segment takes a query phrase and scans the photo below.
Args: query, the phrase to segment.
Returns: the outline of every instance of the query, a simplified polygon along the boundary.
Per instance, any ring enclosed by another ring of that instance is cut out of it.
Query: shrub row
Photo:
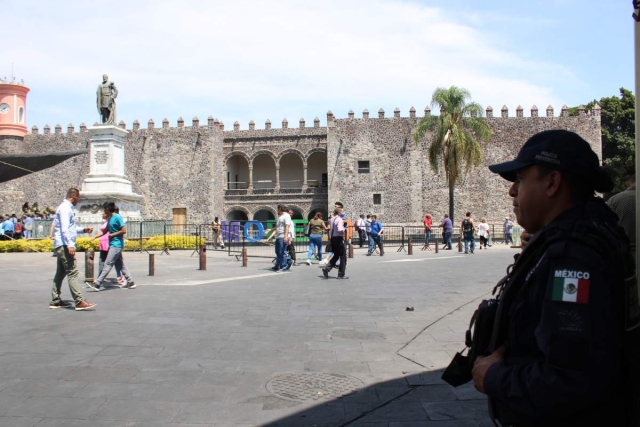
[[[18,239],[20,240],[0,241],[0,253],[17,252],[49,252],[53,250],[53,243],[52,239],[31,240],[25,239]],[[167,235],[166,240],[167,246],[171,249],[194,249],[196,246],[196,237],[192,236]],[[146,250],[162,250],[165,246],[165,236],[155,236],[148,238],[142,238],[142,247]],[[98,251],[98,239],[91,242],[89,237],[79,237],[76,241],[76,249],[81,252],[89,250]],[[125,251],[131,251],[140,248],[140,240],[125,240]],[[203,244],[204,240],[200,238],[200,243]]]

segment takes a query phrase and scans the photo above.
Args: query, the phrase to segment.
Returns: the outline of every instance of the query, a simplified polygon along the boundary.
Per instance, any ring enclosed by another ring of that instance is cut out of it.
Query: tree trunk
[[[449,182],[449,216],[451,220],[452,224],[455,224],[454,219],[454,184],[451,182]]]

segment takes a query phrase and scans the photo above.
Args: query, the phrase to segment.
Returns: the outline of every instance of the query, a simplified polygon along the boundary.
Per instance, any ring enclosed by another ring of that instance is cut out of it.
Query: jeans
[[[512,233],[505,233],[505,244],[509,244],[509,243],[513,244],[513,242]]]
[[[431,230],[429,230],[425,232],[425,245],[428,246],[430,245]]]
[[[310,234],[309,237],[310,247],[308,253],[307,259],[310,260],[312,259],[314,248],[317,248],[318,253],[318,257],[321,261],[322,259],[322,235],[318,234]]]
[[[100,252],[99,261],[99,265],[98,276],[99,276],[103,269],[108,255],[108,250],[106,251],[101,250]],[[116,274],[117,278],[121,276],[121,270],[118,264],[115,264]]]
[[[463,232],[464,242],[465,253],[469,253],[469,242],[471,247],[470,249],[473,253],[475,249],[475,239],[473,230],[468,232]]]
[[[57,266],[56,273],[53,280],[52,295],[52,303],[57,303],[61,301],[60,296],[62,282],[65,276],[67,276],[71,294],[76,304],[83,301],[83,297],[79,289],[78,282],[79,273],[75,256],[70,256],[67,246],[56,247],[54,251],[57,258]]]
[[[286,269],[287,265],[286,246],[284,242],[284,238],[276,238],[275,241],[276,265],[277,269]]]
[[[380,246],[381,239],[380,235],[375,236],[369,235],[369,244],[368,253],[371,254],[372,254],[375,248],[376,244],[379,246]]]
[[[100,273],[99,277],[95,281],[98,285],[102,285],[102,283],[111,270],[115,264],[119,268],[122,273],[127,281],[128,282],[132,282],[133,280],[126,266],[123,261],[122,254],[123,248],[117,247],[110,247],[107,256],[104,267]]]
[[[447,232],[443,232],[443,236],[444,244],[448,249],[452,249],[452,232],[450,231],[445,231]]]

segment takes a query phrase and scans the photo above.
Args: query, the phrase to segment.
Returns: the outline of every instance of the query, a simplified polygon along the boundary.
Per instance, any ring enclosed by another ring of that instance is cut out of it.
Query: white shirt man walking
[[[94,308],[97,304],[84,301],[82,294],[79,289],[78,282],[78,277],[79,273],[75,256],[76,252],[76,238],[78,233],[91,233],[94,229],[77,227],[73,210],[73,206],[77,205],[80,194],[79,190],[71,187],[68,191],[65,199],[58,208],[53,220],[54,252],[57,258],[57,266],[56,273],[53,280],[52,295],[52,299],[50,305],[51,309],[65,308],[70,307],[69,303],[60,299],[62,281],[67,275],[70,290],[76,304],[74,309],[77,311],[86,310]]]

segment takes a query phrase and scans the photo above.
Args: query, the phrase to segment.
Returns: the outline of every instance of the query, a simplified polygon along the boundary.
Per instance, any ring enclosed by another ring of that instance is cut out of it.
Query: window
[[[18,123],[24,123],[24,108],[22,107],[20,107],[18,111]]]
[[[382,203],[381,198],[381,194],[374,194],[373,197],[373,204],[376,205],[381,205]]]
[[[365,174],[366,172],[366,174],[370,173],[370,162],[365,160],[359,160],[358,163],[358,173]]]

